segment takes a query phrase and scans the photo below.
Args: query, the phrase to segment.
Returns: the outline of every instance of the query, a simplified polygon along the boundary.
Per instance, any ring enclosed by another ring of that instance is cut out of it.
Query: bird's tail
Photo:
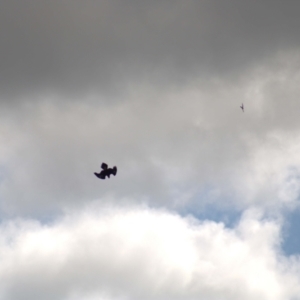
[[[113,170],[112,173],[115,177],[117,173],[117,167],[115,166],[111,169]]]

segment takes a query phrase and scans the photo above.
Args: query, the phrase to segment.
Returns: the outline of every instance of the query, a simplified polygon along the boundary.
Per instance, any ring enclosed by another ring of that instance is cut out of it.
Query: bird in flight
[[[240,107],[244,113],[244,106],[242,102],[242,105]]]
[[[110,175],[114,175],[114,177],[117,173],[117,167],[115,166],[112,168],[108,168],[108,165],[106,163],[102,163],[101,165],[102,171],[98,173],[95,172],[94,175],[100,179],[106,179],[106,175],[109,179],[110,177]]]

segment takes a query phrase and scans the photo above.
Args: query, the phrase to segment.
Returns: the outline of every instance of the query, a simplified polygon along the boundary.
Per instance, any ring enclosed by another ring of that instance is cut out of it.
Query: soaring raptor
[[[108,165],[106,163],[102,163],[101,165],[102,171],[99,173],[94,172],[96,173],[94,173],[96,177],[98,177],[100,179],[106,179],[106,175],[109,179],[110,177],[110,175],[114,175],[114,177],[117,173],[117,167],[115,166],[112,168],[108,168]]]

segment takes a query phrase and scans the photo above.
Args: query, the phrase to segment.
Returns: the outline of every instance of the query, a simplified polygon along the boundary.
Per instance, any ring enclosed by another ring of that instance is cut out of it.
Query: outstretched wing
[[[107,175],[105,170],[103,171],[101,171],[100,174],[99,178],[104,179],[106,178],[106,174]]]
[[[99,172],[101,173],[96,173],[95,171],[94,175],[100,179],[105,179],[105,175],[106,175],[104,171]]]
[[[105,170],[109,167],[108,166],[106,163],[102,163],[101,166],[102,169]]]

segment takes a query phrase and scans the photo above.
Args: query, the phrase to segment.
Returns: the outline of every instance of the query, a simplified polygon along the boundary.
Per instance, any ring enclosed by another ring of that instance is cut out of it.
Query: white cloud
[[[2,298],[7,300],[30,299],[96,299],[155,299],[218,299],[231,300],[245,299],[276,300],[299,299],[300,265],[298,257],[293,261],[282,256],[279,251],[280,237],[280,225],[271,220],[265,220],[256,212],[250,211],[246,213],[235,229],[226,229],[222,223],[201,222],[164,211],[143,208],[119,209],[114,208],[97,210],[93,208],[77,214],[73,213],[50,225],[42,225],[33,221],[12,221],[1,224],[0,265],[1,291]]]

